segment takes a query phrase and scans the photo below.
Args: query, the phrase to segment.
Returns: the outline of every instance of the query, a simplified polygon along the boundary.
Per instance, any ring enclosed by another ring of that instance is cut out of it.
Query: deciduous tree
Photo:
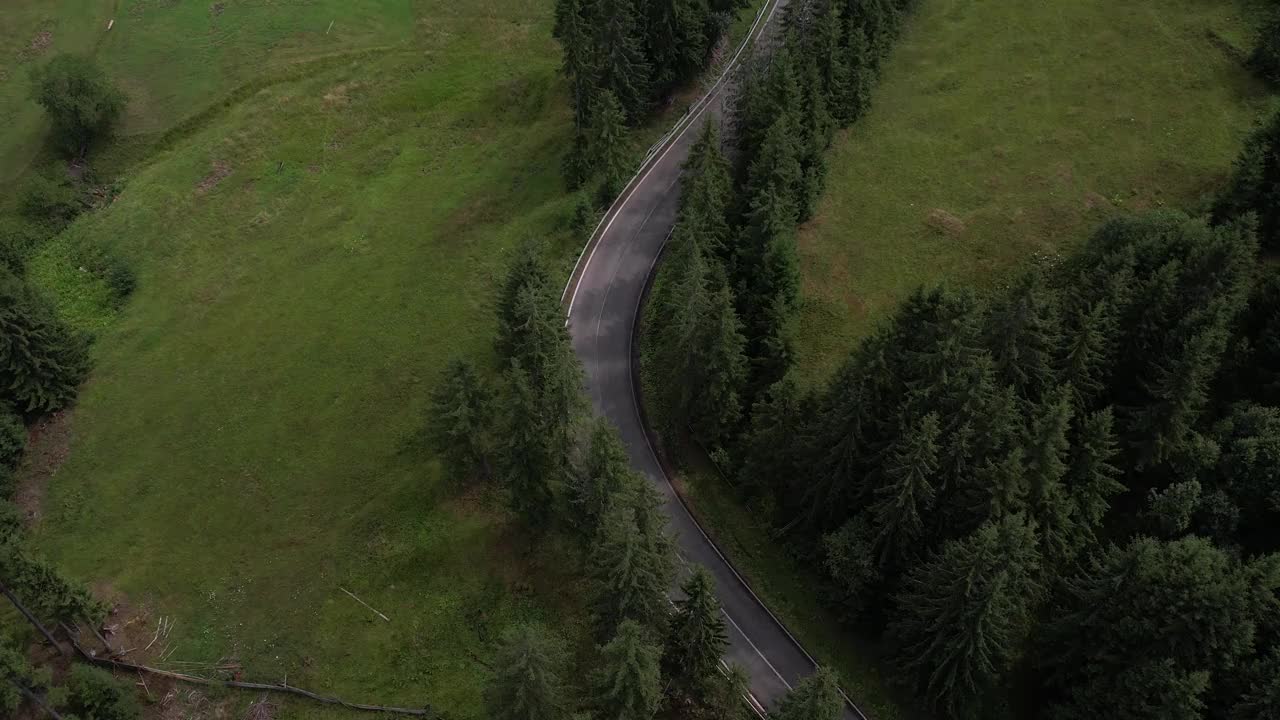
[[[107,136],[125,106],[125,96],[90,58],[77,55],[59,55],[46,64],[38,66],[31,71],[32,93],[34,100],[43,107],[51,119],[57,144],[70,155],[83,156],[93,143]]]

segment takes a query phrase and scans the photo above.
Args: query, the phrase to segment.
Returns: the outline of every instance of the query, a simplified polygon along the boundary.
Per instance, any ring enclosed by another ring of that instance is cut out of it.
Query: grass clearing
[[[499,631],[518,617],[540,617],[579,643],[584,630],[571,546],[526,537],[493,499],[455,490],[417,438],[430,388],[447,359],[460,353],[487,354],[492,331],[491,292],[511,249],[526,237],[550,238],[548,253],[566,269],[578,246],[566,229],[575,199],[562,190],[558,167],[571,130],[550,29],[551,2],[499,1],[467,4],[438,2],[392,3],[380,22],[411,38],[407,44],[302,67],[283,81],[263,85],[156,146],[155,156],[137,162],[113,205],[81,217],[31,259],[29,271],[71,322],[96,334],[94,371],[75,410],[69,456],[48,482],[35,542],[73,577],[111,579],[108,590],[175,620],[170,661],[210,661],[237,656],[251,674],[383,704],[430,704],[459,718],[480,717],[484,662]],[[106,287],[74,263],[81,245],[110,247],[138,271],[138,289],[123,309],[112,307]],[[343,717],[350,714],[288,702],[287,717]],[[350,13],[356,7],[334,1],[308,5],[306,17]],[[339,591],[342,585],[391,618],[386,624]],[[182,23],[184,3],[167,22]]]
[[[926,0],[920,4],[886,64],[870,113],[836,140],[826,190],[816,216],[799,234],[803,281],[797,362],[803,378],[815,383],[829,376],[855,342],[917,285],[946,281],[983,285],[996,281],[1002,271],[1036,254],[1051,254],[1074,243],[1110,213],[1164,206],[1193,206],[1224,179],[1245,135],[1271,100],[1239,63],[1252,42],[1259,6],[1248,0],[1177,0],[1156,4],[1132,0],[1079,0],[1063,3]]]

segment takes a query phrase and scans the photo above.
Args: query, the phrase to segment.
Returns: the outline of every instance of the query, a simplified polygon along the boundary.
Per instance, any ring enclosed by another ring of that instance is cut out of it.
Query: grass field
[[[1070,2],[924,0],[888,60],[869,115],[839,137],[832,152],[826,193],[815,218],[799,235],[803,282],[798,348],[800,373],[812,382],[826,378],[855,342],[916,285],[941,281],[984,284],[996,281],[1002,270],[1037,254],[1051,254],[1083,238],[1096,223],[1115,211],[1195,204],[1224,178],[1245,134],[1269,100],[1240,64],[1241,48],[1251,47],[1256,18],[1255,0],[1074,0]]]
[[[251,0],[192,1],[150,0],[57,0],[5,0],[3,32],[0,36],[0,126],[7,128],[0,140],[0,183],[11,179],[23,170],[39,150],[44,127],[40,109],[27,100],[29,68],[59,52],[91,54],[129,96],[129,105],[119,133],[126,136],[163,131],[230,94],[234,89],[296,62],[372,48],[403,46],[412,39],[435,34],[449,27],[441,22],[484,6],[468,3],[447,3],[434,0],[362,0],[358,3]],[[501,13],[502,3],[488,3],[494,13]]]
[[[287,12],[284,3],[230,2],[213,18],[208,3],[129,3],[98,53],[110,70],[145,84],[153,105],[132,106],[128,129],[164,131],[144,136],[154,155],[134,162],[113,205],[83,216],[30,260],[29,272],[73,323],[96,333],[95,368],[70,422],[69,449],[36,444],[31,474],[49,457],[68,456],[49,482],[35,539],[71,576],[104,579],[134,607],[176,620],[169,663],[237,657],[252,675],[389,704],[430,704],[459,718],[481,718],[480,694],[494,637],[517,617],[541,617],[577,641],[582,616],[572,548],[554,538],[536,542],[516,529],[496,499],[454,489],[418,438],[431,385],[450,356],[489,353],[492,293],[511,249],[524,238],[548,238],[548,254],[566,269],[579,245],[566,230],[575,200],[563,192],[558,165],[571,133],[547,1],[307,3]],[[105,287],[75,264],[77,246],[108,245],[138,271],[138,289],[124,308],[113,308]],[[266,70],[229,105],[199,106],[221,96],[261,58],[304,61]],[[211,32],[189,55],[170,57],[157,37]],[[386,624],[339,590],[346,588],[392,619]],[[328,716],[313,705],[290,705],[287,717]],[[134,17],[147,23],[147,39],[129,35]],[[360,40],[329,41],[355,25]],[[255,30],[214,34],[221,23]]]

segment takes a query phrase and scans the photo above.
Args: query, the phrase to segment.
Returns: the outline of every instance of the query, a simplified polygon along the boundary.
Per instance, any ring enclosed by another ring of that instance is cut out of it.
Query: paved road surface
[[[566,290],[568,324],[575,349],[584,366],[593,409],[617,425],[634,467],[648,476],[662,492],[671,529],[684,560],[705,566],[714,578],[727,619],[729,646],[726,659],[746,668],[756,705],[771,708],[795,682],[814,671],[814,662],[753,593],[700,528],[673,489],[655,455],[639,415],[632,380],[632,337],[638,309],[648,278],[676,218],[681,168],[704,123],[722,117],[728,81],[713,88],[703,105],[688,118],[669,141],[657,151],[613,207],[589,244]],[[785,0],[778,0],[760,16],[760,47],[769,48],[770,30],[777,26]],[[853,720],[860,716],[852,706],[846,706],[845,716]]]

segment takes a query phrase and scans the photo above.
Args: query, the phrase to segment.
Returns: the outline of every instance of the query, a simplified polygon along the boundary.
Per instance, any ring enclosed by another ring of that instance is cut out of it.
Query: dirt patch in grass
[[[231,166],[224,161],[219,160],[213,162],[211,171],[197,184],[196,191],[197,195],[204,195],[214,188],[231,173]]]
[[[41,419],[30,429],[21,467],[18,472],[17,485],[13,500],[26,517],[28,526],[37,525],[42,517],[42,507],[48,481],[57,471],[69,455],[72,436],[71,429],[73,414],[71,410],[63,410]]]
[[[51,45],[54,37],[50,31],[45,30],[37,33],[21,53],[21,59],[25,61],[30,61],[38,58],[46,52]]]
[[[936,231],[952,237],[957,237],[965,231],[966,225],[962,219],[953,214],[939,208],[935,208],[928,213],[924,223]]]

